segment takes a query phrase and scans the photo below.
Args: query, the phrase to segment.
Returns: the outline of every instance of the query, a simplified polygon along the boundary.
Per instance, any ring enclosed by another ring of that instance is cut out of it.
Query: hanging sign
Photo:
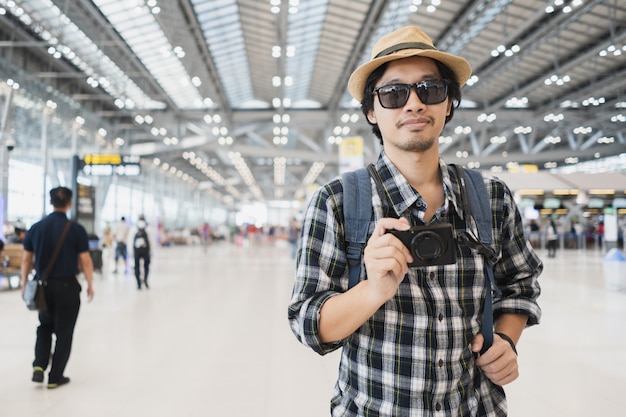
[[[114,175],[127,176],[135,176],[140,175],[141,171],[140,161],[140,157],[136,156],[113,154],[87,154],[81,159],[79,168],[82,173],[86,175],[97,176],[110,176]]]

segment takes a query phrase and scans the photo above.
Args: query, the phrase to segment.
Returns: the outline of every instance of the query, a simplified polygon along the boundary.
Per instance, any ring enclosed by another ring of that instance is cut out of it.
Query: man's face
[[[383,145],[387,153],[397,150],[412,152],[424,152],[438,145],[438,139],[445,124],[445,118],[450,112],[452,102],[448,97],[441,103],[428,105],[424,104],[417,95],[415,89],[411,88],[408,100],[404,106],[397,108],[382,108],[378,96],[374,98],[373,109],[368,116],[369,122],[378,124],[383,138]],[[412,84],[427,80],[439,80],[441,76],[436,64],[432,59],[423,57],[411,57],[390,62],[383,75],[376,84],[377,87],[393,84]]]

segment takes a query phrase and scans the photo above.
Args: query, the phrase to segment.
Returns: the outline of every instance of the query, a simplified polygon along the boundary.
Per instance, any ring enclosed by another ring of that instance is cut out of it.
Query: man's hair
[[[372,126],[372,130],[375,136],[379,138],[381,145],[383,142],[382,135],[378,124],[371,123],[367,117],[369,112],[373,110],[375,97],[374,91],[376,84],[383,75],[389,63],[385,63],[372,72],[365,83],[363,99],[361,103],[361,109],[368,123]],[[448,90],[448,98],[452,100],[452,104],[450,114],[446,116],[445,125],[452,119],[455,108],[459,107],[461,100],[461,88],[452,70],[441,62],[434,60],[441,75],[441,78],[449,81]]]
[[[59,186],[50,190],[50,195],[51,203],[54,208],[65,208],[71,203],[73,194],[69,188]]]

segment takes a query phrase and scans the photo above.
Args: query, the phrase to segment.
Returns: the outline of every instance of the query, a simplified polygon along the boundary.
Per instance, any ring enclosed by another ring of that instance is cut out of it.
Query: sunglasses
[[[423,104],[432,105],[442,103],[447,97],[449,80],[426,80],[412,84],[390,84],[375,88],[372,94],[377,94],[381,106],[390,109],[401,108],[407,103],[411,89],[414,87],[418,97]]]

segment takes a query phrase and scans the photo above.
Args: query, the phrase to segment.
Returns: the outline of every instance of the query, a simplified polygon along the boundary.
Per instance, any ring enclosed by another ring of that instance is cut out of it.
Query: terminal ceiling
[[[20,125],[20,93],[59,103],[56,111],[71,118],[80,115],[85,121],[78,136],[80,152],[116,152],[140,156],[146,165],[176,175],[226,201],[267,200],[298,197],[307,183],[328,181],[338,173],[338,143],[344,137],[363,136],[366,161],[374,161],[380,146],[345,87],[352,71],[369,57],[373,43],[384,34],[406,24],[421,26],[439,48],[467,58],[473,67],[473,80],[462,89],[464,101],[440,139],[441,153],[448,162],[504,171],[510,163],[535,164],[541,169],[620,154],[626,151],[626,2],[622,0],[391,0],[14,0],[0,0],[3,12],[0,16],[0,71],[3,79],[21,85],[13,97],[12,126]],[[26,158],[30,149],[39,150],[40,126],[11,131]],[[54,149],[70,149],[74,134],[54,138]]]

